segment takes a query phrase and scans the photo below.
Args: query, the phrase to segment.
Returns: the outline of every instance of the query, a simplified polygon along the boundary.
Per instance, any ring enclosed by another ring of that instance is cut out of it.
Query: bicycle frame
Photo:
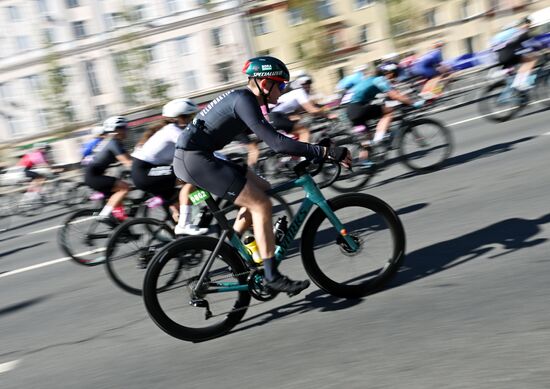
[[[283,260],[296,235],[315,204],[324,212],[328,219],[341,235],[352,250],[356,250],[360,247],[347,233],[345,227],[333,212],[323,194],[309,174],[304,174],[293,180],[282,184],[267,191],[267,193],[279,193],[297,187],[302,187],[306,194],[297,213],[291,222],[287,231],[284,236],[280,245],[276,247],[275,257],[278,262]],[[205,201],[223,230],[218,243],[201,270],[198,281],[193,289],[193,294],[201,293],[205,294],[248,290],[248,284],[241,284],[237,282],[209,282],[207,289],[201,288],[206,276],[210,270],[224,240],[228,236],[232,245],[247,263],[252,264],[252,256],[229,224],[224,215],[239,206],[233,205],[220,211],[214,199],[210,197]]]

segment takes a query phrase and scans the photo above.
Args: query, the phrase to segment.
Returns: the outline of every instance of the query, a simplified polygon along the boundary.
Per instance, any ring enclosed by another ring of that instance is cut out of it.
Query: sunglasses
[[[284,91],[287,86],[287,83],[285,82],[281,82],[279,83],[278,84],[278,88],[280,92]]]

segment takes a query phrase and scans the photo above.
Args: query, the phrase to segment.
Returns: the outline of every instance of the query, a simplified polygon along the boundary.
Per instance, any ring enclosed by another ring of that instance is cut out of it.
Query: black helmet
[[[288,82],[290,77],[288,68],[286,66],[282,61],[274,57],[268,56],[259,56],[247,60],[243,68],[242,72],[248,75],[249,77],[270,79],[279,82]]]

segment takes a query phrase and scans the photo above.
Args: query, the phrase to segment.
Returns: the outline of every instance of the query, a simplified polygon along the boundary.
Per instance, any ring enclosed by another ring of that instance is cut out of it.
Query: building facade
[[[0,142],[4,143],[33,136],[61,127],[69,122],[77,125],[98,122],[109,116],[164,102],[168,98],[203,95],[223,85],[242,83],[241,70],[243,59],[252,55],[239,1],[171,0],[9,0],[0,2]],[[66,99],[65,105],[59,109],[59,99]],[[52,108],[58,103],[57,112]]]

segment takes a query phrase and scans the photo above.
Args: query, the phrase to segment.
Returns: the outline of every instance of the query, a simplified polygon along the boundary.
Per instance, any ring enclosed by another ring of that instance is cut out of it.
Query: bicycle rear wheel
[[[478,103],[478,107],[481,114],[486,116],[489,120],[497,122],[503,122],[509,120],[519,112],[523,106],[524,102],[522,97],[512,88],[508,84],[505,80],[503,80],[489,86],[483,90],[482,98]]]
[[[146,308],[153,321],[166,333],[176,338],[187,341],[198,342],[221,336],[231,330],[243,317],[249,304],[251,296],[248,291],[239,291],[216,293],[216,288],[227,282],[247,283],[248,271],[240,258],[233,248],[224,242],[219,252],[205,278],[204,287],[197,295],[193,296],[192,291],[207,260],[218,243],[217,239],[211,237],[197,236],[181,238],[167,245],[155,256],[147,269],[143,286],[143,295]],[[208,315],[207,306],[212,314]]]
[[[546,64],[542,65],[542,68],[538,70],[537,75],[535,87],[535,91],[537,99],[541,101],[545,106],[550,107],[550,64]]]
[[[452,153],[453,144],[451,132],[442,124],[435,120],[427,118],[419,118],[409,123],[409,126],[400,135],[398,142],[398,151],[400,159],[406,166],[415,171],[420,172],[426,172],[438,169]]]
[[[143,279],[145,274],[145,270],[153,257],[163,247],[175,239],[174,231],[170,227],[160,220],[149,218],[129,219],[123,223],[114,231],[107,244],[105,265],[107,273],[117,286],[129,293],[136,295],[142,295]]]
[[[97,218],[100,210],[94,209],[81,209],[69,216],[64,223],[58,234],[58,244],[62,251],[77,263],[81,265],[88,266],[98,265],[104,262],[105,258],[105,249],[109,235],[112,233],[112,229],[116,226]]]
[[[332,188],[339,192],[344,193],[356,192],[357,191],[364,187],[375,173],[375,169],[374,166],[366,167],[360,166],[364,159],[360,156],[363,149],[360,144],[360,139],[349,138],[344,141],[335,143],[339,146],[348,148],[352,157],[352,170],[347,169],[343,169],[336,181],[331,184]]]
[[[398,269],[404,259],[405,251],[405,232],[397,215],[389,205],[374,196],[360,193],[339,196],[329,201],[329,205],[339,219],[344,225],[348,234],[359,244],[359,249],[353,253],[349,247],[321,209],[317,209],[311,216],[304,227],[301,239],[301,248],[303,265],[310,278],[324,291],[335,296],[346,298],[359,298],[377,291],[385,285]]]

